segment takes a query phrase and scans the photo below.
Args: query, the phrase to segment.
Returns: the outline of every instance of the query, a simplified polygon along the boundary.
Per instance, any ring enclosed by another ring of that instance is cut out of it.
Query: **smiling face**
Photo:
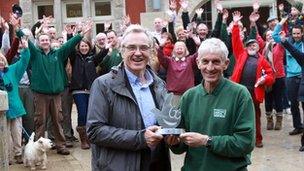
[[[247,52],[248,54],[254,56],[252,55],[256,55],[259,50],[259,46],[258,43],[249,43],[251,44],[247,45],[246,50],[247,48]]]
[[[204,80],[204,86],[207,86],[212,89],[216,87],[216,86],[220,80],[221,77],[223,77],[223,71],[227,69],[229,62],[229,60],[226,60],[218,54],[216,53],[207,53],[200,57],[199,56],[197,63],[198,67],[200,70]]]
[[[50,46],[51,42],[50,41],[50,37],[48,35],[44,34],[43,34],[39,36],[38,39],[38,44],[43,51],[48,51],[50,50]]]
[[[151,52],[151,45],[149,44],[150,40],[147,35],[143,32],[132,32],[128,34],[127,34],[124,38],[122,46],[122,55],[125,66],[134,74],[138,76],[139,76],[145,72],[146,66],[148,64],[149,60],[149,56]]]
[[[84,55],[88,53],[90,49],[90,47],[86,42],[82,41],[81,41],[79,45],[79,50],[82,55]]]
[[[173,51],[174,57],[176,57],[181,58],[186,56],[186,46],[184,42],[179,41],[175,43]]]

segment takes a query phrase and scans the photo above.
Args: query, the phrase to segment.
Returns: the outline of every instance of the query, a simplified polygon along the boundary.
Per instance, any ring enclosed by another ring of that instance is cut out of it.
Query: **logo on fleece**
[[[225,118],[226,114],[226,109],[214,109],[213,115],[215,116],[213,117],[221,118]]]

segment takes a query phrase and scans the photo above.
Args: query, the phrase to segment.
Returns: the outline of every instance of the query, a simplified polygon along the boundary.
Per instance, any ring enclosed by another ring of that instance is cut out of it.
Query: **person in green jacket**
[[[26,113],[25,109],[19,95],[19,83],[28,65],[30,58],[30,52],[28,48],[28,43],[26,39],[22,39],[20,47],[24,49],[21,52],[21,57],[19,61],[13,64],[8,66],[8,63],[4,55],[0,51],[0,90],[7,91],[8,95],[8,99],[9,109],[6,113],[7,120],[9,133],[9,158],[11,164],[13,161],[13,156],[18,164],[22,163],[22,144],[21,146],[22,138],[22,116],[27,114]]]
[[[92,27],[92,21],[83,26],[81,32],[77,34],[58,49],[52,49],[50,45],[50,37],[48,33],[42,33],[39,35],[37,35],[37,47],[29,40],[29,48],[31,55],[30,63],[32,68],[31,86],[34,96],[35,115],[34,117],[35,127],[35,131],[36,139],[40,138],[45,136],[45,125],[47,114],[50,114],[52,119],[53,124],[53,128],[55,139],[55,143],[57,150],[58,154],[66,155],[70,154],[69,150],[66,147],[66,142],[61,124],[62,118],[61,94],[64,90],[65,82],[65,62],[72,49],[80,42],[86,32],[87,33]],[[17,29],[17,36],[19,37],[23,35],[22,31]]]
[[[191,171],[195,170],[200,171],[215,170],[224,171],[247,170],[247,166],[250,162],[249,156],[254,147],[255,139],[255,119],[253,103],[249,92],[244,86],[237,84],[223,77],[223,71],[228,68],[229,61],[227,48],[223,42],[215,37],[204,41],[200,46],[198,53],[198,57],[197,64],[203,77],[202,84],[188,90],[182,97],[180,102],[181,116],[181,122],[180,127],[185,129],[186,133],[182,133],[179,137],[175,136],[168,136],[166,140],[173,152],[179,154],[186,152],[184,163],[182,171]]]

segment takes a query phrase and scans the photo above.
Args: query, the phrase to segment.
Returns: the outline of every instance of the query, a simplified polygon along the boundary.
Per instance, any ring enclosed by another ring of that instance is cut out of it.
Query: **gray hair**
[[[100,37],[105,37],[106,38],[107,37],[106,34],[101,32],[102,33],[98,33],[95,38],[98,39]]]
[[[131,33],[142,33],[146,34],[149,40],[149,42],[148,42],[151,47],[153,46],[153,40],[152,36],[148,33],[148,31],[141,26],[137,24],[133,24],[129,26],[125,31],[122,37],[121,42],[121,46],[122,48],[125,43],[125,37]]]
[[[224,42],[219,39],[215,38],[209,38],[202,42],[198,50],[198,59],[199,59],[203,56],[209,53],[216,54],[220,55],[223,60],[227,60],[229,52]]]

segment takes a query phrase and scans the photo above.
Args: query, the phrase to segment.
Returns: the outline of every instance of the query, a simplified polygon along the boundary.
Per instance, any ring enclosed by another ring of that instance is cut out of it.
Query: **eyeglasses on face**
[[[139,46],[135,45],[127,45],[122,47],[125,48],[129,51],[132,52],[134,52],[138,50],[142,52],[145,52],[149,50],[150,48],[150,46],[148,45],[137,45]]]

